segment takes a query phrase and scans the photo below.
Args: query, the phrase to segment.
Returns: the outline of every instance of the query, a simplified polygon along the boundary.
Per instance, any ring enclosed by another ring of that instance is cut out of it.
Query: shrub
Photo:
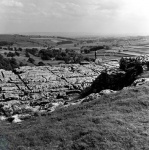
[[[44,66],[46,65],[42,62],[38,62],[38,66]]]
[[[16,56],[16,54],[11,52],[10,51],[7,55],[7,57],[12,57]]]
[[[17,63],[15,58],[8,59],[3,57],[4,56],[0,55],[0,69],[11,70],[15,68],[19,67],[18,63]]]
[[[29,57],[28,62],[33,63],[36,61],[32,58],[30,58]]]

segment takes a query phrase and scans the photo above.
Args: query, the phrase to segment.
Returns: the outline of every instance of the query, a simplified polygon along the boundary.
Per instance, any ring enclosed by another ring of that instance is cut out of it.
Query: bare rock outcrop
[[[125,87],[129,86],[136,80],[138,75],[140,75],[143,71],[143,69],[141,65],[136,64],[135,66],[128,68],[124,71],[118,69],[114,70],[106,70],[102,71],[100,75],[94,80],[91,86],[86,88],[81,94],[82,97],[85,97],[91,94],[92,93],[97,93],[101,92],[101,91],[106,89],[115,90],[115,91],[123,89],[123,87]]]

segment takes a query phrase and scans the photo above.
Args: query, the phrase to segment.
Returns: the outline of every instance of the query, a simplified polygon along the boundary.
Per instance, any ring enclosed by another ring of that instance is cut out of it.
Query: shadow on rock
[[[83,98],[87,96],[92,93],[98,93],[103,90],[108,89],[110,89],[116,91],[123,89],[123,88],[131,85],[137,78],[137,76],[143,73],[143,69],[141,65],[137,64],[134,65],[129,68],[125,69],[125,71],[119,69],[113,70],[106,70],[102,71],[100,75],[95,79],[90,87],[88,87],[84,90],[82,92],[80,95],[80,98]]]

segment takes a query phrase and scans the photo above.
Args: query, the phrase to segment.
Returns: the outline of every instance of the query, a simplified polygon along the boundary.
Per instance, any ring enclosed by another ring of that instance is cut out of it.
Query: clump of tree
[[[13,42],[1,41],[0,42],[0,46],[4,46],[13,45]]]
[[[7,52],[7,57],[12,57],[16,56],[16,54],[11,52],[9,52],[8,54]]]
[[[111,46],[107,45],[105,45],[104,48],[106,50],[110,50],[111,48]]]
[[[20,56],[20,52],[19,54],[16,50],[15,53],[15,55],[18,56]]]
[[[19,65],[16,60],[15,58],[4,58],[0,53],[0,69],[11,70],[15,68],[18,68],[19,66]]]
[[[95,51],[106,48],[103,46],[95,46],[91,48],[90,47],[90,51]]]
[[[85,49],[82,51],[86,54],[90,53],[90,49]]]
[[[54,55],[53,50],[49,50],[43,49],[39,51],[38,56],[41,57],[42,60],[50,60],[53,56],[54,58],[55,53]]]
[[[29,58],[28,61],[29,62],[34,64],[35,60],[33,58]]]
[[[8,50],[13,51],[13,48],[9,46],[8,45]]]
[[[47,50],[43,49],[39,51],[38,56],[40,56],[42,60],[51,60],[53,58],[56,60],[62,60],[66,62],[64,63],[79,63],[84,60],[84,57],[80,54],[79,54],[72,50],[67,50],[64,52],[59,51],[61,50]]]
[[[94,58],[84,57],[84,61],[90,61],[94,62],[96,60]]]
[[[57,42],[58,45],[67,44],[72,44],[74,42],[70,41],[60,41],[62,42]]]
[[[8,56],[6,57],[11,57],[20,56],[20,54],[16,51],[17,52],[12,53],[14,52],[4,53],[4,54]]]
[[[25,56],[27,57],[31,57],[30,56],[28,52],[25,52]]]
[[[119,65],[120,65],[120,69],[124,70],[125,71],[132,67],[140,65],[142,66],[143,64],[141,62],[134,58],[123,58],[123,56],[120,60]]]
[[[26,51],[26,53],[29,53],[35,56],[37,56],[38,52],[38,49],[37,48],[33,48],[31,49],[27,48]]]
[[[147,70],[149,70],[149,62],[146,62]]]
[[[22,51],[22,48],[18,48],[18,51]]]
[[[45,66],[45,65],[41,60],[39,63],[38,61],[38,66]]]

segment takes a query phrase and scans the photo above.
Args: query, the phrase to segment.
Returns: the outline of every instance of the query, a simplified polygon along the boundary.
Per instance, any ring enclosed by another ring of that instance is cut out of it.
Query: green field
[[[79,53],[84,49],[90,49],[91,47],[107,45],[110,46],[110,49],[106,50],[105,49],[97,50],[97,58],[99,58],[103,60],[115,59],[119,60],[122,57],[132,57],[147,54],[149,54],[149,47],[148,49],[149,43],[149,38],[147,37],[128,37],[112,38],[106,37],[108,38],[102,37],[90,37],[74,38],[70,38],[51,36],[30,35],[0,35],[0,42],[2,41],[13,42],[13,45],[10,47],[22,48],[23,50],[19,52],[20,56],[19,57],[15,57],[19,63],[23,62],[28,65],[34,65],[27,62],[28,58],[25,55],[25,49],[28,48],[37,48],[38,50],[45,49],[48,47],[65,50],[66,49],[67,49],[78,52]],[[58,61],[54,60],[42,61],[40,57],[36,57],[36,56],[31,55],[29,56],[35,60],[34,66],[35,65],[37,65],[41,61],[47,65],[57,65],[61,63],[65,61]],[[91,58],[95,59],[95,53],[96,52],[92,51],[91,52],[87,54],[83,53],[81,54],[85,57]],[[0,49],[0,54],[4,55],[5,57],[4,53],[7,53],[11,51],[9,50]],[[64,44],[58,42],[67,42],[65,41],[70,41],[73,43],[69,44]],[[10,45],[6,45],[7,48]]]

